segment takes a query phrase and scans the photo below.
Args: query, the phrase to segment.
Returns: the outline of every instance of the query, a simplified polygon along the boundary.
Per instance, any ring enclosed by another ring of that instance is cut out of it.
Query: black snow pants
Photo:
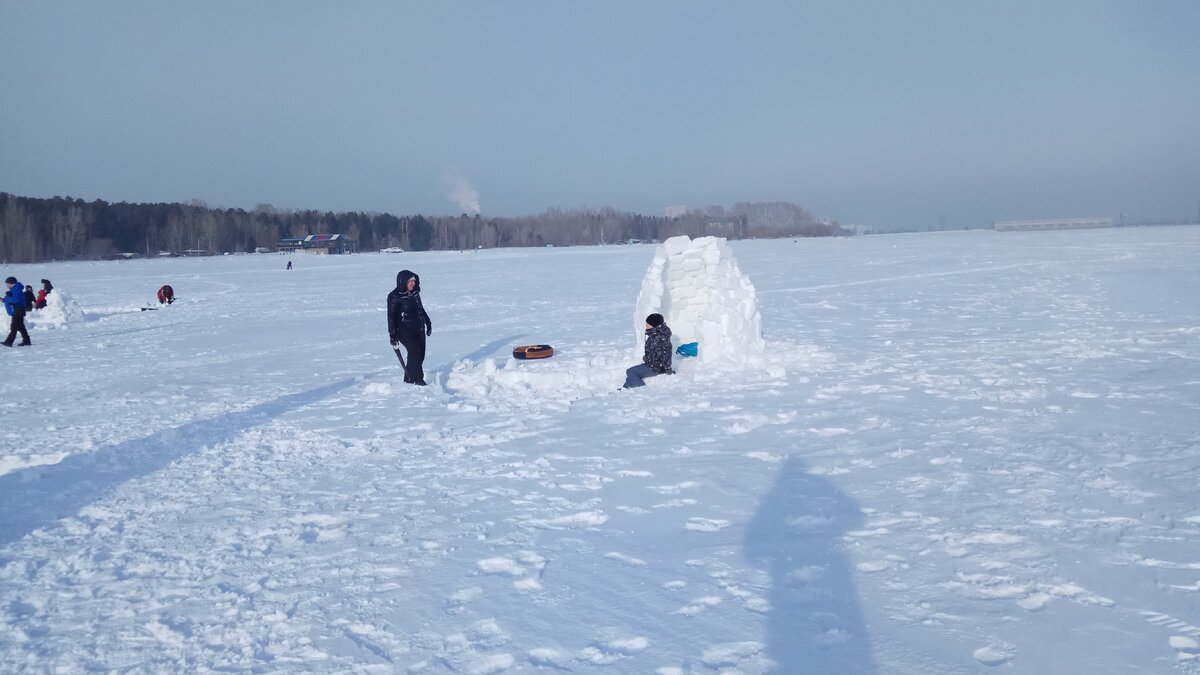
[[[405,363],[405,373],[404,382],[425,385],[423,366],[426,349],[426,337],[423,327],[418,325],[413,327],[405,326],[399,330],[399,340],[407,352]]]
[[[30,344],[30,338],[24,322],[26,312],[24,308],[15,308],[11,320],[10,332],[4,345],[12,347],[16,336],[20,334],[22,338],[22,344],[26,345]]]

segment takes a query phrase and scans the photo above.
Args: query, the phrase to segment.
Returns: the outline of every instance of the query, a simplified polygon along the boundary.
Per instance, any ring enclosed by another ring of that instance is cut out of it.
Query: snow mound
[[[645,317],[652,313],[661,313],[672,331],[674,345],[699,342],[698,361],[707,366],[727,365],[760,367],[764,365],[766,346],[761,334],[761,319],[754,286],[739,268],[724,238],[704,237],[692,240],[685,235],[669,238],[658,247],[644,278],[637,302],[634,320],[637,355],[643,350]]]
[[[537,362],[509,359],[500,367],[493,358],[482,361],[460,360],[453,365],[446,381],[446,389],[466,399],[479,401],[504,399],[515,402],[524,401],[534,405],[548,401],[570,401],[590,397],[619,388],[624,381],[625,369],[634,364],[623,349],[586,357],[564,358],[560,356]]]
[[[631,358],[626,349],[611,349],[590,355],[564,358],[560,355],[547,360],[525,361],[510,358],[501,364],[492,359],[477,362],[467,359],[455,362],[446,379],[446,390],[466,401],[491,408],[498,404],[518,407],[529,406],[536,407],[571,402],[615,392],[624,384],[626,369],[640,362],[640,358]],[[772,359],[757,363],[757,368],[740,373],[736,381],[742,384],[770,381],[785,377],[789,371],[814,372],[828,369],[836,363],[833,355],[818,346],[772,342],[766,345]],[[651,378],[646,382],[648,387],[693,383],[728,382],[727,372],[711,368],[695,359],[675,357],[674,364],[676,375]]]
[[[30,326],[37,328],[60,328],[72,323],[80,323],[87,320],[86,314],[74,300],[60,289],[56,288],[46,296],[46,307],[27,313],[27,320]]]

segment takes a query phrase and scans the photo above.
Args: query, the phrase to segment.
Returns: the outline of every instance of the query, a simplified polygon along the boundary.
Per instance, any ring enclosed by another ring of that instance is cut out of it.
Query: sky
[[[65,196],[113,201],[203,201],[213,206],[441,214],[525,215],[551,208],[606,207],[658,215],[668,206],[732,205],[736,201],[790,201],[838,222],[880,227],[985,226],[996,220],[1105,216],[1133,221],[1200,218],[1200,3],[1193,0],[966,3],[960,1],[799,3],[787,0],[742,3],[693,0],[582,2],[117,2],[0,2],[0,191],[35,197]]]

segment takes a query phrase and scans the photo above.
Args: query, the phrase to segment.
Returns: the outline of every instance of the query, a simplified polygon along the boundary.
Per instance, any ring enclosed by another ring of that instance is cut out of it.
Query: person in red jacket
[[[43,285],[42,289],[38,293],[35,300],[35,308],[40,309],[45,308],[47,304],[46,298],[53,289],[51,282],[47,279],[42,279],[41,281]]]
[[[158,290],[157,295],[160,304],[172,304],[175,299],[173,289],[170,285],[164,285]]]

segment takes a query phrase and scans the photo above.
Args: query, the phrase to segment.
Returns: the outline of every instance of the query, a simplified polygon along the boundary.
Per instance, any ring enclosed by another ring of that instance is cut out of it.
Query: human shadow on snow
[[[854,583],[853,570],[843,547],[843,534],[861,526],[862,516],[858,505],[825,477],[809,474],[802,460],[790,456],[784,463],[769,494],[762,501],[746,532],[745,557],[769,572],[771,580],[770,609],[767,618],[767,655],[775,664],[774,673],[869,674],[877,672]]]
[[[101,448],[95,451],[71,455],[57,464],[30,467],[0,476],[0,547],[16,541],[37,529],[52,525],[61,518],[73,516],[82,508],[104,497],[126,482],[151,473],[203,448],[229,441],[248,429],[263,424],[280,415],[318,402],[357,382],[357,377],[343,380],[306,391],[280,397],[254,406],[244,411],[231,413],[156,432],[148,436]]]
[[[506,345],[519,346],[514,343],[525,335],[518,334],[495,340],[482,346],[469,354],[459,358],[473,361],[477,361],[490,356],[496,351]]]

